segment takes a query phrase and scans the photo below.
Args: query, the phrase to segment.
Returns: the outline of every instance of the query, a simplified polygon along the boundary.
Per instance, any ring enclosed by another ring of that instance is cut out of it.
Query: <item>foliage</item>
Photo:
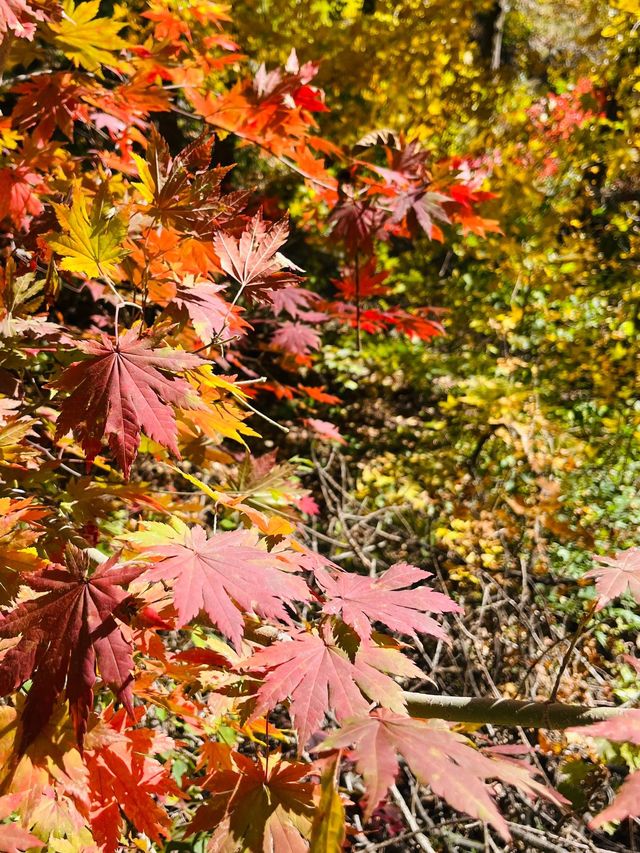
[[[439,677],[438,662],[472,634],[463,626],[487,575],[511,597],[516,572],[523,606],[551,578],[550,621],[567,612],[578,622],[569,652],[593,616],[605,646],[609,603],[637,586],[636,550],[600,560],[579,592],[575,582],[591,552],[629,546],[638,508],[632,492],[640,459],[635,392],[637,151],[627,139],[637,118],[636,3],[619,0],[604,15],[587,3],[578,22],[583,52],[558,24],[561,47],[539,79],[545,23],[522,2],[502,20],[490,2],[469,15],[461,2],[263,4],[255,19],[250,4],[153,0],[148,4],[0,1],[2,84],[0,191],[3,266],[0,282],[0,681],[0,849],[70,851],[148,850],[205,844],[209,851],[336,851],[390,830],[393,800],[426,850],[398,786],[420,784],[449,806],[489,823],[507,843],[511,830],[497,803],[505,789],[567,805],[512,745],[488,746],[444,725],[411,719],[405,689]],[[638,813],[636,773],[592,825]],[[635,719],[619,717],[621,727],[592,730],[614,741],[635,741]],[[406,536],[384,529],[399,505]],[[313,27],[317,55],[296,55]],[[524,625],[506,625],[517,649]],[[371,64],[354,61],[383,42]],[[450,638],[443,613],[460,629]]]

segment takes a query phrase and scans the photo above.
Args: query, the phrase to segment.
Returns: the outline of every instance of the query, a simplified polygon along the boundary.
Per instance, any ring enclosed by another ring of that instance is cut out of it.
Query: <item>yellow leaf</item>
[[[107,206],[105,193],[100,194],[88,205],[81,186],[77,184],[73,187],[72,206],[54,204],[57,217],[64,233],[58,233],[49,239],[50,246],[64,258],[59,267],[64,270],[83,273],[89,276],[111,276],[115,270],[115,266],[127,253],[122,244],[127,232],[125,224],[113,210]]]
[[[127,43],[117,35],[125,23],[109,18],[96,18],[100,4],[99,0],[94,0],[76,5],[72,0],[67,0],[63,4],[63,15],[60,21],[51,23],[50,27],[55,35],[55,42],[76,67],[81,66],[91,72],[99,72],[102,65],[117,66],[117,61],[112,52],[121,50]]]
[[[345,839],[345,809],[336,785],[337,765],[337,761],[328,765],[321,778],[321,794],[319,803],[314,816],[310,844],[310,853],[340,853]]]
[[[153,202],[155,195],[157,189],[147,162],[144,158],[132,151],[132,157],[137,166],[140,182],[134,182],[134,186],[139,190],[145,201],[149,204]]]
[[[144,521],[138,531],[125,533],[120,538],[135,550],[173,543],[185,543],[189,529],[187,525],[176,517],[172,517],[168,523],[152,521]]]
[[[213,490],[205,483],[197,477],[178,468],[166,463],[169,468],[181,476],[217,503],[223,496],[222,493]]]
[[[200,383],[212,388],[221,389],[226,391],[240,400],[246,400],[248,395],[240,388],[222,376],[214,374],[210,366],[208,365],[200,369],[199,376]]]

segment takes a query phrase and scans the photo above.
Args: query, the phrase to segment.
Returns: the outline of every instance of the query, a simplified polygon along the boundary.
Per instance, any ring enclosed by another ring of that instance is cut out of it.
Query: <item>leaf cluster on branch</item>
[[[462,611],[425,570],[401,561],[372,576],[350,573],[307,545],[300,532],[320,514],[297,462],[281,463],[257,430],[307,432],[331,447],[346,441],[333,423],[316,416],[337,398],[315,382],[314,359],[325,331],[387,332],[421,343],[444,332],[435,309],[398,304],[379,265],[380,246],[425,238],[445,242],[452,234],[500,235],[499,223],[483,215],[485,173],[460,157],[434,162],[425,147],[398,134],[373,134],[346,151],[319,135],[316,115],[330,109],[314,80],[319,68],[291,53],[284,68],[249,72],[227,26],[227,8],[215,2],[180,4],[163,0],[101,14],[99,2],[0,0],[3,117],[0,122],[0,210],[3,264],[0,287],[0,697],[0,850],[116,851],[204,833],[210,851],[339,851],[354,827],[339,774],[351,762],[363,780],[362,817],[366,821],[385,803],[403,766],[451,806],[493,826],[506,841],[511,833],[496,804],[497,783],[562,806],[565,802],[522,757],[481,746],[444,723],[412,718],[407,687],[428,677],[408,653],[418,636],[449,642],[443,615]],[[310,201],[293,234],[283,199],[257,195],[218,153],[231,137],[239,160],[245,149],[299,178]],[[337,299],[305,288],[298,233],[342,252]],[[603,604],[628,588],[637,593],[637,555],[594,569]],[[295,396],[303,416],[283,426],[268,407]],[[603,820],[635,813],[627,804],[638,786],[633,776]],[[164,123],[179,130],[186,144],[176,152],[157,128]]]

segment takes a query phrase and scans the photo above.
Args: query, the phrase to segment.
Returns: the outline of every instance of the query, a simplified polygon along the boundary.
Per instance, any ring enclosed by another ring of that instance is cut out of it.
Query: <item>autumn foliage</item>
[[[511,831],[495,800],[504,786],[566,808],[566,800],[542,779],[524,753],[476,742],[445,723],[409,717],[406,689],[425,685],[428,674],[411,653],[415,642],[449,643],[448,618],[464,611],[430,572],[400,559],[374,574],[350,571],[309,545],[300,532],[323,519],[295,459],[288,464],[272,449],[282,431],[291,430],[303,445],[338,448],[347,440],[326,412],[341,401],[314,368],[326,334],[391,335],[420,346],[445,333],[438,308],[402,300],[391,287],[382,260],[390,245],[502,234],[503,226],[484,211],[493,197],[483,165],[463,155],[435,160],[425,146],[394,131],[374,131],[344,149],[320,135],[317,118],[332,108],[315,81],[319,67],[291,53],[283,68],[252,67],[232,35],[232,10],[215,2],[127,4],[0,0],[0,54],[3,63],[0,180],[3,261],[0,294],[0,850],[104,851],[161,849],[171,839],[212,851],[336,851],[361,842],[370,821],[387,809],[402,768],[454,809],[488,823],[507,844]],[[627,590],[640,594],[636,551],[603,561],[593,571],[600,608]],[[339,275],[319,290],[307,286],[300,234],[319,252],[339,256]],[[290,214],[286,195],[263,194],[244,163],[295,179],[301,193]],[[634,775],[598,822],[639,814]],[[296,402],[283,426],[276,411],[282,400]],[[348,789],[340,782],[344,771],[360,781]]]

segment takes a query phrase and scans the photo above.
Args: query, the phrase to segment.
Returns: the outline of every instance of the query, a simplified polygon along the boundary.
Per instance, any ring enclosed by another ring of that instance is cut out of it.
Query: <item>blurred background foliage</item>
[[[638,544],[640,521],[640,405],[637,375],[640,325],[639,238],[640,165],[639,150],[639,0],[502,0],[432,0],[334,0],[241,0],[233,5],[239,39],[255,62],[282,63],[292,45],[302,60],[322,60],[318,82],[326,91],[330,111],[319,116],[322,132],[334,141],[355,141],[373,129],[392,128],[428,148],[434,164],[460,154],[486,173],[485,187],[497,194],[482,213],[499,221],[503,233],[448,236],[445,245],[425,239],[411,245],[396,241],[381,247],[378,266],[389,271],[394,293],[410,305],[440,308],[447,335],[422,344],[395,334],[365,335],[358,353],[354,336],[336,336],[316,368],[345,403],[330,410],[332,418],[350,438],[346,454],[353,471],[352,496],[370,508],[395,507],[404,530],[400,554],[431,560],[470,602],[481,600],[487,583],[527,590],[557,621],[578,619],[592,592],[578,580],[590,563],[590,555]],[[306,241],[298,252],[315,289],[326,293],[337,273],[320,248]],[[624,607],[594,632],[600,649],[615,653],[633,617]],[[304,214],[305,196],[298,193],[291,210]],[[380,555],[388,563],[397,554]]]

